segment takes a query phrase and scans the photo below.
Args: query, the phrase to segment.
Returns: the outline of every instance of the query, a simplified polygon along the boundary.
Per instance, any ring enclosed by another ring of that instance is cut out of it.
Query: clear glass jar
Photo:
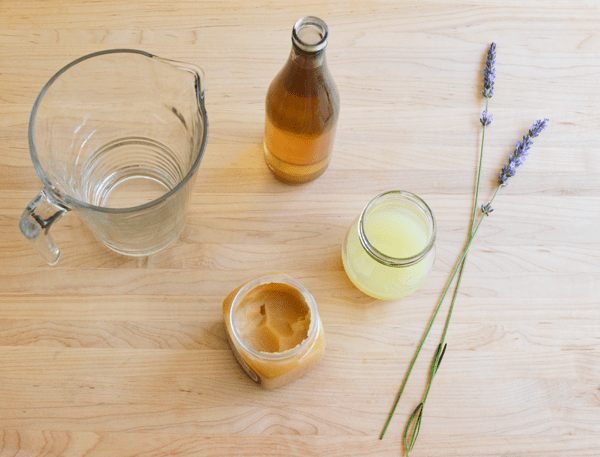
[[[436,221],[430,208],[423,200],[414,194],[404,191],[389,191],[379,195],[369,202],[360,215],[349,228],[342,247],[343,265],[350,280],[363,292],[378,299],[396,299],[411,294],[424,284],[432,268],[435,258]]]
[[[228,295],[223,303],[223,314],[231,348],[238,362],[251,379],[263,387],[270,389],[280,387],[302,376],[315,367],[321,360],[325,345],[323,328],[314,298],[304,286],[286,275],[274,273],[257,277],[239,287]]]

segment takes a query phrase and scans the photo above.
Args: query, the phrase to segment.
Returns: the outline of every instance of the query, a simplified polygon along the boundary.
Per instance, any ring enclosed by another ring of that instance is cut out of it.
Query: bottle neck
[[[306,53],[298,49],[293,44],[289,58],[289,61],[298,67],[308,69],[313,68],[317,68],[326,66],[325,49],[322,50],[315,53]]]
[[[290,61],[302,68],[316,68],[325,65],[325,51],[328,41],[328,27],[324,21],[314,16],[307,16],[298,20],[295,24],[292,31],[292,51],[290,57]]]

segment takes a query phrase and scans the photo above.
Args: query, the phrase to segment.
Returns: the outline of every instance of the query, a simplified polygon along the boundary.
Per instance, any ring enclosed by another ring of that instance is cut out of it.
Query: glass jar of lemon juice
[[[348,276],[355,286],[363,292],[378,299],[395,299],[406,296],[416,291],[426,280],[435,260],[436,223],[433,213],[427,204],[416,195],[405,191],[389,191],[379,195],[370,201],[349,229],[342,247],[343,265]]]

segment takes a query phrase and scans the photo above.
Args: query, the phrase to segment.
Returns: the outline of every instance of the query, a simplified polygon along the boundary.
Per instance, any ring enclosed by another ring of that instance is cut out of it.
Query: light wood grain
[[[497,173],[520,138],[538,118],[550,117],[550,127],[536,140],[526,164],[495,200],[495,212],[485,221],[473,245],[448,336],[448,349],[427,403],[414,457],[597,457],[600,453],[600,88],[600,10],[595,2],[573,1],[314,1],[105,1],[0,1],[0,456],[383,456],[403,456],[402,436],[407,419],[423,395],[430,364],[448,307],[445,303],[384,440],[378,438],[400,384],[448,278],[466,244],[481,137],[482,72],[489,43],[498,43],[496,87],[489,106],[495,120],[487,130],[481,196],[488,200],[496,185]],[[46,266],[18,230],[19,215],[42,187],[29,157],[27,130],[32,105],[44,84],[60,68],[83,54],[110,48],[134,48],[201,66],[206,74],[209,137],[183,234],[173,246],[147,259],[128,258],[105,250],[72,212],[57,223],[52,234],[64,255],[57,267]],[[306,13],[322,17],[329,25],[328,63],[340,93],[342,108],[331,167],[316,182],[289,187],[275,180],[263,162],[264,99],[268,85],[288,56],[292,24]],[[305,377],[276,391],[261,390],[240,370],[228,346],[221,308],[223,298],[245,280],[270,271],[282,271],[301,281],[317,299],[328,345],[322,363]],[[430,203],[438,221],[437,260],[427,284],[409,298],[385,303],[366,296],[353,287],[343,271],[340,252],[346,229],[375,194],[397,188],[413,191]]]

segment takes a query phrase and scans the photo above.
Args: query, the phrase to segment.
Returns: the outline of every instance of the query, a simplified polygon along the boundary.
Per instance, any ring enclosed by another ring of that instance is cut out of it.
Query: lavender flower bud
[[[480,121],[483,126],[487,126],[490,125],[493,119],[493,115],[492,114],[488,114],[487,110],[484,110],[482,114],[482,119],[481,117]]]
[[[537,120],[533,125],[528,134],[524,136],[522,142],[518,141],[515,148],[514,152],[509,155],[509,163],[503,167],[499,175],[500,185],[506,185],[509,178],[515,175],[516,168],[522,165],[529,154],[529,150],[533,143],[532,138],[537,137],[546,127],[549,119]]]
[[[537,137],[546,127],[547,122],[549,122],[549,118],[545,118],[543,121],[541,120],[536,121],[530,130],[529,129],[528,136],[531,138]]]
[[[509,164],[505,165],[501,171],[499,175],[499,178],[502,185],[506,185],[509,178],[515,175],[515,167],[513,163],[509,161]]]
[[[494,65],[495,65],[496,53],[496,44],[492,42],[488,51],[486,66],[484,70],[484,85],[483,96],[490,99],[493,95],[494,79],[495,81],[496,71]]]
[[[491,212],[493,212],[494,211],[492,207],[491,208],[491,203],[486,204],[488,205],[483,205],[481,206],[481,210],[484,215],[489,216]]]

